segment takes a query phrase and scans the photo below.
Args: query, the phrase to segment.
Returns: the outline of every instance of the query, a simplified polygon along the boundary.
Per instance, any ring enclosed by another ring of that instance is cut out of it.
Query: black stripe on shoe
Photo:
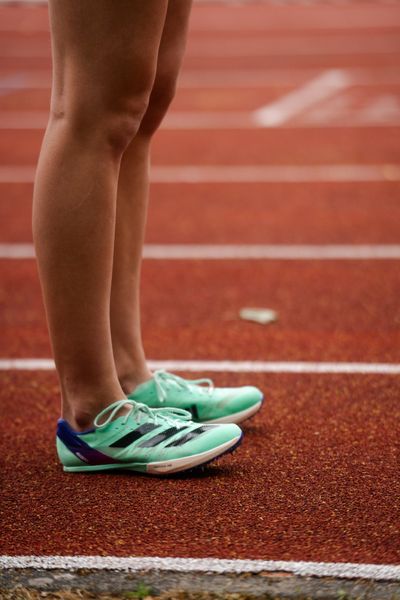
[[[169,438],[175,435],[179,432],[187,431],[188,427],[187,426],[180,428],[176,427],[172,427],[160,433],[138,445],[139,448],[153,447],[164,441]],[[190,427],[193,425],[188,426]]]
[[[189,407],[186,408],[191,414],[194,420],[198,421],[200,420],[198,410],[197,405],[194,404]]]
[[[160,427],[158,425],[150,423],[145,423],[116,441],[109,445],[109,447],[123,448],[126,447],[135,441],[139,439],[151,431]]]
[[[166,446],[166,448],[176,446],[180,446],[195,438],[212,428],[211,426],[203,425],[205,426],[201,426],[196,429],[189,432],[182,437],[175,440]]]

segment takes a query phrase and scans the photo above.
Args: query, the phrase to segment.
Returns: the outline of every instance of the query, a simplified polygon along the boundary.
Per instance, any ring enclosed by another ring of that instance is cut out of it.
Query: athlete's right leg
[[[118,174],[122,155],[137,131],[147,106],[155,75],[158,50],[167,7],[167,0],[49,0],[53,55],[53,85],[50,116],[39,160],[34,192],[33,232],[51,339],[61,386],[63,416],[75,428],[81,431],[92,424],[94,416],[111,403],[124,397],[115,368],[111,340],[109,315]]]

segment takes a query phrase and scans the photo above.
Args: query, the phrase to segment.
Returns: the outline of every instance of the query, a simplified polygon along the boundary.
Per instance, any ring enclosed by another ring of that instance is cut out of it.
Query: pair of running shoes
[[[75,432],[63,418],[58,421],[56,442],[58,455],[65,471],[74,472],[120,470],[128,470],[156,475],[166,475],[189,470],[208,463],[226,453],[234,450],[241,442],[243,433],[237,424],[252,416],[260,409],[264,396],[258,388],[251,386],[232,388],[215,388],[211,379],[187,380],[164,371],[156,371],[151,379],[138,386],[128,397],[113,403],[97,415],[93,429],[83,432]]]

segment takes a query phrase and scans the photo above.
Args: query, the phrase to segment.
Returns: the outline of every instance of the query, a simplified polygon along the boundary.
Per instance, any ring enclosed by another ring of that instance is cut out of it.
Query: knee
[[[123,99],[116,105],[105,110],[102,116],[102,123],[103,135],[106,143],[116,154],[122,154],[139,131],[143,119],[148,107],[150,93],[132,97],[128,97]]]
[[[158,129],[176,93],[176,77],[166,74],[165,76],[157,75],[157,77],[150,96],[148,106],[140,126],[140,134],[147,136],[152,136]]]
[[[65,97],[54,101],[51,111],[51,118],[55,121],[63,121],[74,136],[82,143],[95,144],[97,148],[102,147],[117,155],[122,155],[139,130],[141,123],[149,105],[151,86],[139,89],[118,91],[112,88],[91,90],[80,90],[79,96]]]

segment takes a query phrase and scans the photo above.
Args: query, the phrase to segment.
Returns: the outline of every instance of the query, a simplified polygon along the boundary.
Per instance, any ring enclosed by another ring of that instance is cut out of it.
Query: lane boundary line
[[[382,112],[371,110],[370,115],[365,108],[366,116],[355,119],[352,115],[343,117],[339,113],[332,121],[307,119],[298,121],[293,122],[290,118],[277,124],[263,125],[254,115],[253,111],[230,111],[226,112],[210,111],[171,111],[166,117],[161,125],[160,129],[176,131],[205,130],[244,130],[261,129],[267,127],[285,129],[333,129],[344,128],[348,129],[400,127],[400,113],[396,108],[396,114],[381,119]],[[48,111],[4,111],[0,113],[0,130],[11,131],[33,131],[37,130],[44,131],[48,121]],[[2,92],[0,86],[0,97]]]
[[[152,183],[185,183],[189,184],[204,183],[321,183],[344,182],[387,182],[400,180],[400,164],[342,164],[312,165],[281,165],[193,165],[169,166],[165,165],[153,166],[150,172],[150,179]],[[32,165],[0,165],[0,183],[16,184],[21,183],[33,183],[35,175],[36,167]]]
[[[288,67],[270,67],[267,72],[261,68],[248,70],[238,69],[226,71],[218,69],[210,69],[206,71],[195,69],[187,69],[180,74],[179,89],[206,87],[230,88],[235,87],[250,87],[261,88],[278,85],[291,86],[295,84],[302,85],[306,79],[317,76],[321,68],[315,67],[302,67],[290,66]],[[353,85],[361,86],[376,87],[383,85],[400,85],[400,78],[398,72],[394,67],[387,66],[383,69],[374,67],[342,67],[342,71],[351,78]],[[5,87],[11,90],[51,89],[51,73],[48,69],[30,68],[21,73],[25,76],[25,82],[6,82],[2,87],[2,79],[0,79],[0,88]],[[371,69],[376,71],[371,77]],[[0,32],[5,30],[0,26]],[[6,74],[4,78],[10,76]],[[221,86],[221,81],[225,82]]]
[[[278,127],[318,103],[329,98],[350,85],[352,81],[346,72],[339,69],[332,69],[323,72],[319,75],[273,102],[266,105],[253,112],[253,118],[256,124],[262,127]]]
[[[295,373],[300,374],[304,373],[319,374],[367,374],[400,375],[400,363],[375,363],[353,362],[322,362],[300,361],[242,361],[224,360],[220,361],[210,360],[147,360],[148,365],[151,370],[158,370],[196,372],[229,372],[252,373]],[[42,370],[46,371],[55,369],[54,360],[47,358],[2,358],[0,362],[0,370]]]
[[[0,569],[35,569],[52,570],[56,569],[74,571],[82,568],[96,570],[129,571],[146,571],[150,570],[182,572],[243,573],[257,573],[262,571],[275,572],[283,571],[299,576],[313,576],[395,581],[400,581],[400,565],[343,563],[332,563],[297,561],[259,560],[200,558],[181,558],[93,556],[14,556],[2,555],[0,559]]]
[[[400,244],[350,245],[341,244],[309,245],[295,245],[275,244],[271,245],[233,244],[210,245],[206,244],[145,244],[143,250],[143,258],[149,260],[400,260]],[[35,253],[33,244],[4,243],[0,245],[0,259],[12,260],[35,259]]]

